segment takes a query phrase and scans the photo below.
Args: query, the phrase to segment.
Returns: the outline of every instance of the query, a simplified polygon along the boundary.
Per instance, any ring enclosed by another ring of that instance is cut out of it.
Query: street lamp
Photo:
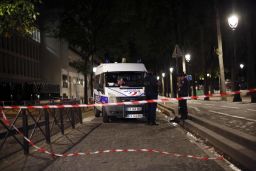
[[[159,78],[161,77],[157,76],[157,80],[161,79]]]
[[[244,81],[244,71],[243,70],[245,66],[243,63],[240,63],[239,68],[240,66],[241,71],[240,69],[241,77],[241,81]]]
[[[164,91],[165,93],[164,89],[165,91],[164,81],[165,73],[162,73],[162,95],[165,96]]]
[[[185,56],[185,60],[188,62],[190,62],[191,58],[191,55],[190,54],[186,54]]]
[[[188,52],[185,56],[185,60],[186,60],[188,66],[187,67],[187,73],[191,75],[190,70],[189,63],[191,60],[191,56]],[[192,83],[194,92],[194,96],[196,94],[194,80],[190,80],[189,81],[189,90],[188,88],[189,96],[193,95],[192,94],[191,87],[191,83]],[[190,81],[194,81],[192,82]]]
[[[237,15],[234,14],[232,15],[228,18],[228,23],[232,30],[235,30],[238,25],[238,20],[239,20],[237,16]]]
[[[239,65],[241,70],[242,69],[244,68],[244,64],[240,63],[242,64]]]
[[[232,76],[231,74],[233,85],[233,91],[238,91],[240,90],[237,80],[237,75],[236,58],[236,45],[235,34],[234,32],[238,25],[238,20],[239,20],[237,16],[238,15],[232,14],[228,19],[228,23],[230,27],[233,31],[233,40],[234,38],[233,43],[233,60],[232,65],[233,63],[232,70]],[[235,94],[233,99],[233,103],[234,102],[242,101],[240,94],[239,92],[239,94]]]
[[[171,97],[173,97],[173,81],[171,80],[173,80],[172,76],[174,69],[173,67],[170,67],[170,87]]]

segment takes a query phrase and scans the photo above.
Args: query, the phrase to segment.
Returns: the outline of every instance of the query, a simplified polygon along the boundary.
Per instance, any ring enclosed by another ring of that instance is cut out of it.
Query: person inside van
[[[118,87],[119,86],[123,86],[125,83],[124,78],[121,78],[117,80]]]

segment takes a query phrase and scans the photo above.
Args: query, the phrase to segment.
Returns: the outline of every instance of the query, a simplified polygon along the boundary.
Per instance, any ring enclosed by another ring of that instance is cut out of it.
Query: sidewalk
[[[153,171],[160,170],[176,170],[180,171],[189,170],[193,171],[202,170],[231,170],[226,162],[222,160],[212,160],[205,158],[202,160],[194,158],[194,156],[201,157],[219,157],[211,147],[206,147],[177,125],[171,125],[167,122],[165,116],[160,114],[157,121],[161,125],[155,126],[148,126],[143,122],[135,120],[119,120],[113,123],[102,124],[102,118],[95,118],[92,122],[87,122],[70,131],[65,136],[55,137],[51,145],[43,144],[38,145],[60,153],[66,153],[84,152],[91,155],[76,156],[68,157],[56,157],[34,151],[31,155],[25,156],[22,153],[14,155],[0,162],[0,170],[10,171],[13,170],[33,171],[42,170],[89,170],[128,170],[126,171],[137,170]],[[142,149],[147,150],[154,149],[167,153],[153,152],[129,152],[127,151],[111,153],[103,153],[104,150],[112,150],[114,149]]]

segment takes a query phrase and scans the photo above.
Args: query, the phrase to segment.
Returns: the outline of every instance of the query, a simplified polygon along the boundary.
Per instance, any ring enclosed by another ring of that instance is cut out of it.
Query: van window
[[[122,86],[133,87],[141,87],[143,86],[144,72],[108,72],[110,73],[106,73],[106,87],[118,87]]]
[[[96,75],[95,78],[94,85],[96,89],[103,89],[104,87],[104,75],[102,74],[98,75]]]

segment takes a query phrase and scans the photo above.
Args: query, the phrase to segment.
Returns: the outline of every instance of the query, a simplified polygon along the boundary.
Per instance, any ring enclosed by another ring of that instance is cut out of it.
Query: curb
[[[196,116],[192,114],[189,115],[189,120],[187,120],[182,124],[180,124],[183,128],[193,133],[207,141],[217,149],[224,154],[232,161],[236,163],[241,167],[247,170],[255,170],[256,164],[256,139],[255,137],[234,129],[218,124],[209,121]],[[169,115],[175,113],[175,109],[163,105],[159,105],[165,114],[169,111]]]
[[[232,128],[230,128],[226,126],[211,122],[207,120],[194,115],[189,114],[191,115],[189,116],[190,122],[194,122],[211,130],[214,131],[214,132],[226,137],[231,140],[238,143],[239,144],[245,146],[254,150],[255,152],[256,150],[256,137],[253,136]]]
[[[192,121],[189,120],[184,123],[183,127],[188,130],[203,138],[208,140],[208,142],[225,154],[229,158],[236,163],[237,163],[243,168],[251,170],[255,170],[256,157],[256,153],[253,151],[244,146],[233,141],[219,134],[214,132],[211,130]]]

